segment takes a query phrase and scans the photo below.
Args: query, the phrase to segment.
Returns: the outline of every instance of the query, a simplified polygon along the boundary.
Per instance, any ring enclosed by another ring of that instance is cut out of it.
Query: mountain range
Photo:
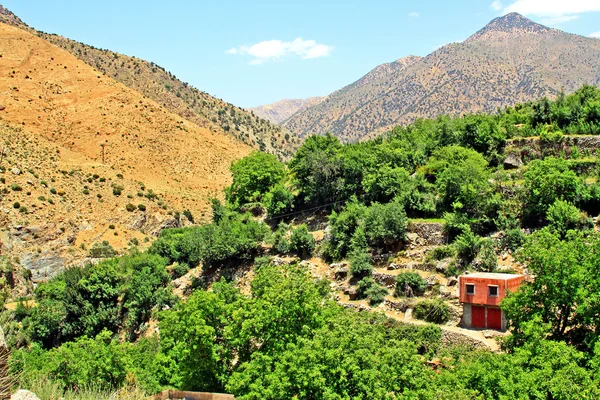
[[[317,104],[324,100],[327,97],[313,97],[306,99],[286,99],[273,103],[248,109],[258,116],[270,121],[275,124],[281,124],[293,115]]]
[[[302,137],[330,132],[345,141],[357,141],[388,129],[399,124],[407,124],[419,118],[430,118],[445,114],[456,116],[466,113],[493,112],[499,108],[548,96],[556,96],[561,90],[572,92],[584,84],[599,86],[600,82],[600,40],[567,33],[538,24],[516,13],[512,13],[495,19],[463,42],[446,45],[425,57],[410,56],[391,63],[380,65],[357,81],[329,95],[318,104],[297,112],[282,123],[284,127]]]

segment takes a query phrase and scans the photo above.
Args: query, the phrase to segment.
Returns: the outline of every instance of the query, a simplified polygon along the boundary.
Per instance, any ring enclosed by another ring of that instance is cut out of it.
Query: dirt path
[[[500,347],[497,341],[493,338],[486,338],[483,331],[467,329],[455,326],[447,325],[437,325],[441,330],[459,334],[475,340],[483,344],[491,351],[496,352],[500,351]],[[417,325],[426,325],[430,323],[424,321],[412,318],[412,309],[408,310],[404,313],[387,309],[382,310],[386,316],[401,322]],[[359,301],[337,301],[340,305],[352,308],[359,308],[371,311],[376,310]]]

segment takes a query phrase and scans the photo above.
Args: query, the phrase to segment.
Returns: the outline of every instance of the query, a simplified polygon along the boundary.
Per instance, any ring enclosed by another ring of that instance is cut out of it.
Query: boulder
[[[395,287],[396,283],[396,276],[394,275],[379,273],[376,272],[372,274],[372,276],[373,280],[379,284],[386,287],[391,288]]]
[[[358,294],[356,288],[352,287],[351,287],[344,290],[344,294],[348,296],[349,298],[349,300],[355,300],[358,298]]]
[[[349,270],[345,267],[341,267],[335,271],[335,280],[343,280],[347,278]]]
[[[504,163],[504,168],[507,169],[516,169],[520,168],[523,164],[523,162],[521,159],[520,155],[516,153],[510,153],[506,158],[503,163]]]
[[[400,269],[400,266],[398,264],[394,263],[390,263],[387,268],[389,270],[395,270]]]
[[[452,287],[457,285],[459,281],[458,278],[454,277],[452,277],[448,279],[447,285],[448,287]]]
[[[436,271],[441,273],[445,273],[451,265],[452,261],[452,259],[450,258],[445,258],[447,259],[440,260],[436,265]]]
[[[38,396],[32,392],[26,390],[20,389],[22,390],[19,390],[11,396],[11,400],[40,400]]]
[[[16,167],[15,167],[11,169],[11,173],[15,175],[20,175],[22,173],[20,169]]]

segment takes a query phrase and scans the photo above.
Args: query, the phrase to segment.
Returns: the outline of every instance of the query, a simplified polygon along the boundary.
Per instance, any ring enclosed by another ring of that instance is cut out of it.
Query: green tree
[[[231,171],[233,179],[232,185],[225,190],[227,201],[235,207],[238,208],[247,203],[257,202],[277,184],[283,180],[286,174],[285,165],[281,162],[273,155],[260,152],[254,152],[249,155],[233,163],[231,167]]]

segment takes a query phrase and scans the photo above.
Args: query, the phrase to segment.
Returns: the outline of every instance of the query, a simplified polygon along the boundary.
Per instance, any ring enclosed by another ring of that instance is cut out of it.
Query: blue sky
[[[36,29],[62,35],[95,46],[153,61],[198,88],[241,107],[250,107],[287,98],[302,98],[327,94],[355,81],[376,66],[411,54],[424,56],[443,44],[463,40],[496,17],[510,11],[517,11],[536,21],[573,33],[600,36],[600,0],[515,0],[413,1],[397,0],[345,1],[305,0],[301,1],[175,0],[165,1],[105,0],[101,2],[74,0],[2,0],[2,4]]]

